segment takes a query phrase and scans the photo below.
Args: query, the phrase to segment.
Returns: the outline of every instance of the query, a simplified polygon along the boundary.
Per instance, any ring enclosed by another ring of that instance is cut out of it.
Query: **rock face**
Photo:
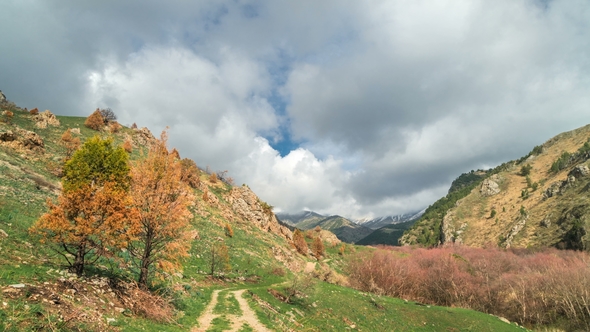
[[[139,129],[135,129],[135,134],[133,135],[133,139],[136,145],[139,146],[150,146],[156,140],[155,138],[148,128],[143,127]]]
[[[499,193],[500,191],[498,183],[491,179],[495,178],[493,176],[492,178],[486,179],[482,182],[480,189],[480,191],[481,195],[486,197],[495,195]]]
[[[577,165],[573,170],[568,173],[568,178],[571,177],[575,177],[573,178],[579,179],[588,175],[589,173],[590,175],[590,169],[585,165]]]
[[[244,220],[249,222],[255,225],[259,228],[265,231],[279,235],[290,241],[292,240],[292,232],[286,227],[279,224],[273,212],[271,211],[265,211],[262,206],[257,196],[246,186],[232,188],[227,197],[227,200],[231,205],[236,214]]]

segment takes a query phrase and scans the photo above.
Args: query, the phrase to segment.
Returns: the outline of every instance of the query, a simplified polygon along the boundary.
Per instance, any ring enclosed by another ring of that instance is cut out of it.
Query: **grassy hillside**
[[[292,329],[306,331],[354,329],[411,331],[441,329],[489,331],[511,331],[521,329],[491,316],[468,310],[423,306],[390,298],[375,297],[338,285],[347,285],[346,262],[348,255],[368,248],[326,243],[326,253],[319,262],[315,257],[298,255],[290,243],[288,230],[280,227],[273,215],[247,187],[235,187],[217,180],[204,172],[199,172],[200,184],[194,190],[193,218],[191,224],[193,239],[189,255],[178,273],[165,274],[146,291],[135,287],[133,269],[114,257],[105,256],[87,268],[82,278],[68,272],[64,259],[31,236],[28,229],[47,209],[45,203],[46,199],[55,199],[60,192],[60,172],[67,150],[61,142],[62,133],[69,128],[81,131],[76,136],[83,142],[94,135],[111,136],[118,145],[128,140],[133,143],[132,160],[141,157],[140,149],[150,142],[148,132],[142,129],[121,128],[113,133],[93,131],[83,126],[85,118],[57,116],[57,122],[45,126],[27,112],[9,103],[0,105],[0,112],[7,109],[14,113],[13,118],[0,123],[0,290],[0,331],[196,331],[207,314],[215,293],[218,304],[211,309],[208,331],[230,330],[234,320],[248,316],[240,304],[241,295],[231,295],[228,290],[249,290],[242,294],[256,313],[255,322],[261,321],[269,330],[286,331]],[[228,247],[230,260],[228,270],[210,273],[210,248],[221,243]],[[289,285],[300,290],[289,304],[281,302],[268,292],[269,287],[285,294]],[[312,276],[316,286],[308,289],[298,288],[297,280]],[[254,328],[246,322],[239,331],[250,331]],[[332,225],[345,225],[343,221],[333,220]],[[227,224],[233,229],[233,236],[228,235]]]

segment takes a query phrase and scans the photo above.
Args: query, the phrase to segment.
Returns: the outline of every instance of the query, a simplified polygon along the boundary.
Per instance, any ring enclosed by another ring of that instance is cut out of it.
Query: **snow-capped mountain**
[[[425,209],[418,212],[396,215],[384,216],[371,219],[364,219],[354,220],[354,222],[358,224],[375,230],[387,225],[401,223],[418,219],[422,216],[425,211]]]

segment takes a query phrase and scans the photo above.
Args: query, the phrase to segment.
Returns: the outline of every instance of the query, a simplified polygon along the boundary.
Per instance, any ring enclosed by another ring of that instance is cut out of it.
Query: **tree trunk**
[[[79,277],[83,274],[85,262],[85,244],[81,244],[78,248],[77,252],[76,253],[75,260],[71,268]]]
[[[144,250],[144,253],[141,260],[140,267],[140,273],[138,282],[140,287],[147,290],[148,282],[149,267],[151,264],[152,239],[149,231],[148,233]]]

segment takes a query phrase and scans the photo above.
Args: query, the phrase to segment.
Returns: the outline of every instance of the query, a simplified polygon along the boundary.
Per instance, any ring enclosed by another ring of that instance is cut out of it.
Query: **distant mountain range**
[[[371,219],[360,219],[353,222],[358,224],[375,230],[391,224],[405,223],[411,221],[415,221],[421,217],[425,210],[425,209],[418,212],[396,215],[385,216]]]
[[[362,240],[369,236],[369,244],[384,244],[397,245],[397,240],[402,233],[416,220],[420,218],[424,211],[399,215],[388,216],[370,219],[352,220],[337,215],[327,216],[311,211],[304,211],[292,214],[286,213],[276,213],[277,218],[282,222],[288,225],[304,230],[312,229],[318,226],[323,229],[333,232],[340,240],[350,243],[361,243]],[[393,233],[391,229],[383,228],[394,224],[403,224],[403,229],[394,231]]]

